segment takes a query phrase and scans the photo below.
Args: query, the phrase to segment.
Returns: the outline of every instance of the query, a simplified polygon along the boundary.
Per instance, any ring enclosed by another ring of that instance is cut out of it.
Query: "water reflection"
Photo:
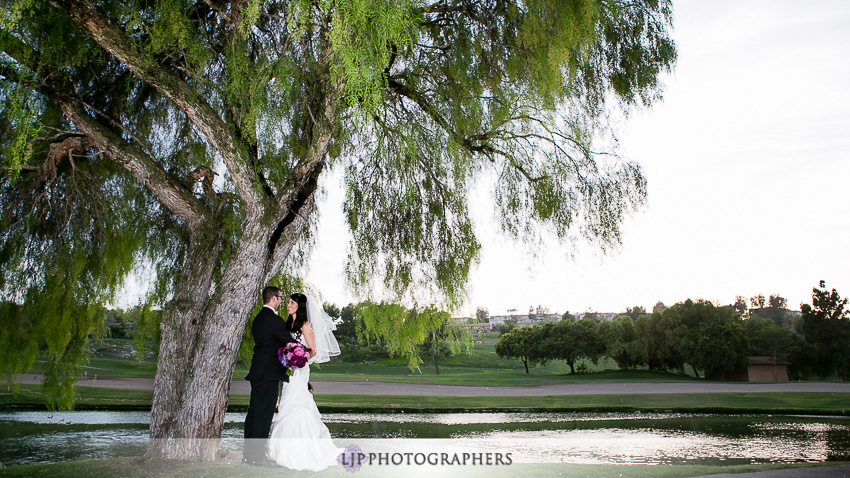
[[[850,460],[850,420],[840,417],[750,416],[614,413],[486,413],[418,414],[387,413],[383,414],[327,414],[323,416],[333,436],[340,439],[371,438],[449,438],[480,439],[497,448],[514,450],[520,462],[595,464],[756,464]],[[144,452],[148,439],[149,412],[6,412],[0,414],[0,462],[7,465],[140,455]],[[226,450],[241,450],[244,413],[227,413],[222,446]]]
[[[720,464],[758,464],[782,462],[818,462],[827,460],[828,456],[819,444],[800,440],[784,441],[769,439],[745,439],[689,433],[680,433],[647,429],[600,429],[572,431],[494,433],[491,437],[514,447],[518,462],[525,457],[536,457],[538,462],[552,463],[599,464],[648,464],[652,465],[689,464],[715,465]]]

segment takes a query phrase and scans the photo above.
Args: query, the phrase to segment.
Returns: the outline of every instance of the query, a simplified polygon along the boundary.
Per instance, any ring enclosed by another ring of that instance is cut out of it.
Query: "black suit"
[[[288,343],[295,341],[285,324],[285,320],[264,306],[254,319],[252,326],[252,335],[255,343],[250,370],[245,379],[251,381],[251,392],[249,406],[245,421],[244,436],[246,440],[242,458],[248,461],[255,461],[265,458],[265,441],[268,437],[279,391],[279,382],[290,380],[285,369],[278,359],[278,349]]]

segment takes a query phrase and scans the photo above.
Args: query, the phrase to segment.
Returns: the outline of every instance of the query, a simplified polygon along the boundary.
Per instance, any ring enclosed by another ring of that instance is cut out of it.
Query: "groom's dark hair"
[[[273,298],[281,293],[280,289],[276,287],[272,286],[268,286],[263,290],[262,295],[263,304],[269,303]]]

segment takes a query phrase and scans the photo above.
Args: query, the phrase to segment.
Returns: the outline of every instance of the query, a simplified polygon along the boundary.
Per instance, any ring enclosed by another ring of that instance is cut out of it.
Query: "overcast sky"
[[[625,223],[622,248],[605,256],[586,244],[570,251],[554,242],[537,260],[525,253],[523,245],[498,239],[487,207],[477,219],[483,244],[481,264],[471,277],[472,295],[458,314],[471,314],[478,305],[497,315],[515,308],[521,313],[538,304],[557,312],[620,312],[633,305],[650,309],[658,301],[670,305],[692,297],[730,304],[736,295],[779,294],[788,299],[789,307],[797,310],[801,302],[811,303],[811,290],[822,279],[843,296],[850,294],[850,71],[850,1],[720,1],[688,0],[675,2],[674,36],[680,56],[673,74],[665,77],[665,98],[650,110],[633,114],[620,130],[621,155],[642,164],[649,183],[647,206]],[[342,193],[339,174],[326,179],[327,198],[320,206],[319,238],[308,279],[327,301],[342,305],[357,299],[345,289],[342,270],[347,246],[341,210]]]

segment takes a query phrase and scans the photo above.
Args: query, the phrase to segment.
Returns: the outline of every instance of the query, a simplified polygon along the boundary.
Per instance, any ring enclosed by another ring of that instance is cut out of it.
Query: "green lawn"
[[[322,412],[424,411],[431,412],[486,411],[664,411],[718,413],[763,413],[845,415],[850,412],[847,406],[850,401],[846,393],[820,393],[776,392],[769,393],[658,394],[588,395],[529,397],[465,397],[366,395],[315,395],[316,401]],[[77,387],[77,409],[121,409],[150,410],[152,391],[118,390],[83,387]],[[0,392],[0,409],[43,409],[45,398],[39,385],[21,385],[17,394],[7,391]],[[248,395],[235,394],[230,396],[229,411],[244,411],[248,404]]]
[[[561,360],[541,366],[530,366],[528,374],[520,361],[499,358],[495,352],[496,337],[484,337],[477,339],[484,343],[475,343],[470,353],[438,359],[440,374],[430,360],[422,363],[418,372],[409,371],[406,358],[389,358],[384,354],[371,351],[367,348],[360,348],[353,354],[346,350],[341,356],[319,366],[313,366],[310,376],[317,381],[362,381],[367,379],[371,381],[480,386],[528,386],[595,381],[686,381],[695,380],[694,376],[643,370],[620,371],[611,359],[604,359],[597,364],[587,361],[580,362],[590,373],[571,374],[569,366]],[[245,376],[246,371],[233,375],[240,378]]]
[[[372,351],[367,347],[361,347],[354,353],[344,350],[342,355],[325,364],[314,365],[311,372],[316,381],[369,381],[481,386],[527,386],[594,381],[686,381],[695,379],[692,375],[686,375],[638,370],[620,371],[612,360],[605,359],[596,364],[586,361],[581,362],[591,373],[570,374],[569,366],[562,361],[555,362],[542,366],[531,366],[527,374],[521,362],[499,358],[495,352],[496,337],[485,337],[478,339],[484,343],[475,343],[469,354],[439,358],[440,374],[436,374],[433,363],[429,361],[422,364],[419,371],[410,371],[405,358],[390,357],[385,353]],[[131,357],[132,341],[127,339],[105,339],[97,344],[94,355],[83,369],[84,376],[143,378],[154,378],[157,365],[150,359],[139,364]],[[242,380],[248,371],[248,363],[238,362],[233,375],[234,379]],[[44,373],[44,364],[40,361],[30,373]]]
[[[87,379],[96,376],[105,377],[153,378],[156,371],[156,365],[153,352],[148,350],[145,354],[145,359],[138,364],[135,358],[133,341],[129,339],[119,339],[105,338],[92,343],[92,353],[88,361],[82,368],[82,372]],[[43,374],[45,370],[45,362],[40,359],[29,373],[36,374]]]
[[[111,358],[92,358],[87,366],[83,368],[88,378],[94,375],[100,376],[138,378],[153,378],[156,372],[156,364],[152,362],[145,362],[137,365],[133,360]]]
[[[76,409],[139,410],[150,410],[152,402],[152,391],[106,389],[83,386],[77,386],[76,391]],[[23,408],[30,409],[45,409],[46,397],[40,385],[18,385],[17,390],[8,389],[0,391],[0,410],[11,410]],[[244,405],[247,406],[247,399]]]

